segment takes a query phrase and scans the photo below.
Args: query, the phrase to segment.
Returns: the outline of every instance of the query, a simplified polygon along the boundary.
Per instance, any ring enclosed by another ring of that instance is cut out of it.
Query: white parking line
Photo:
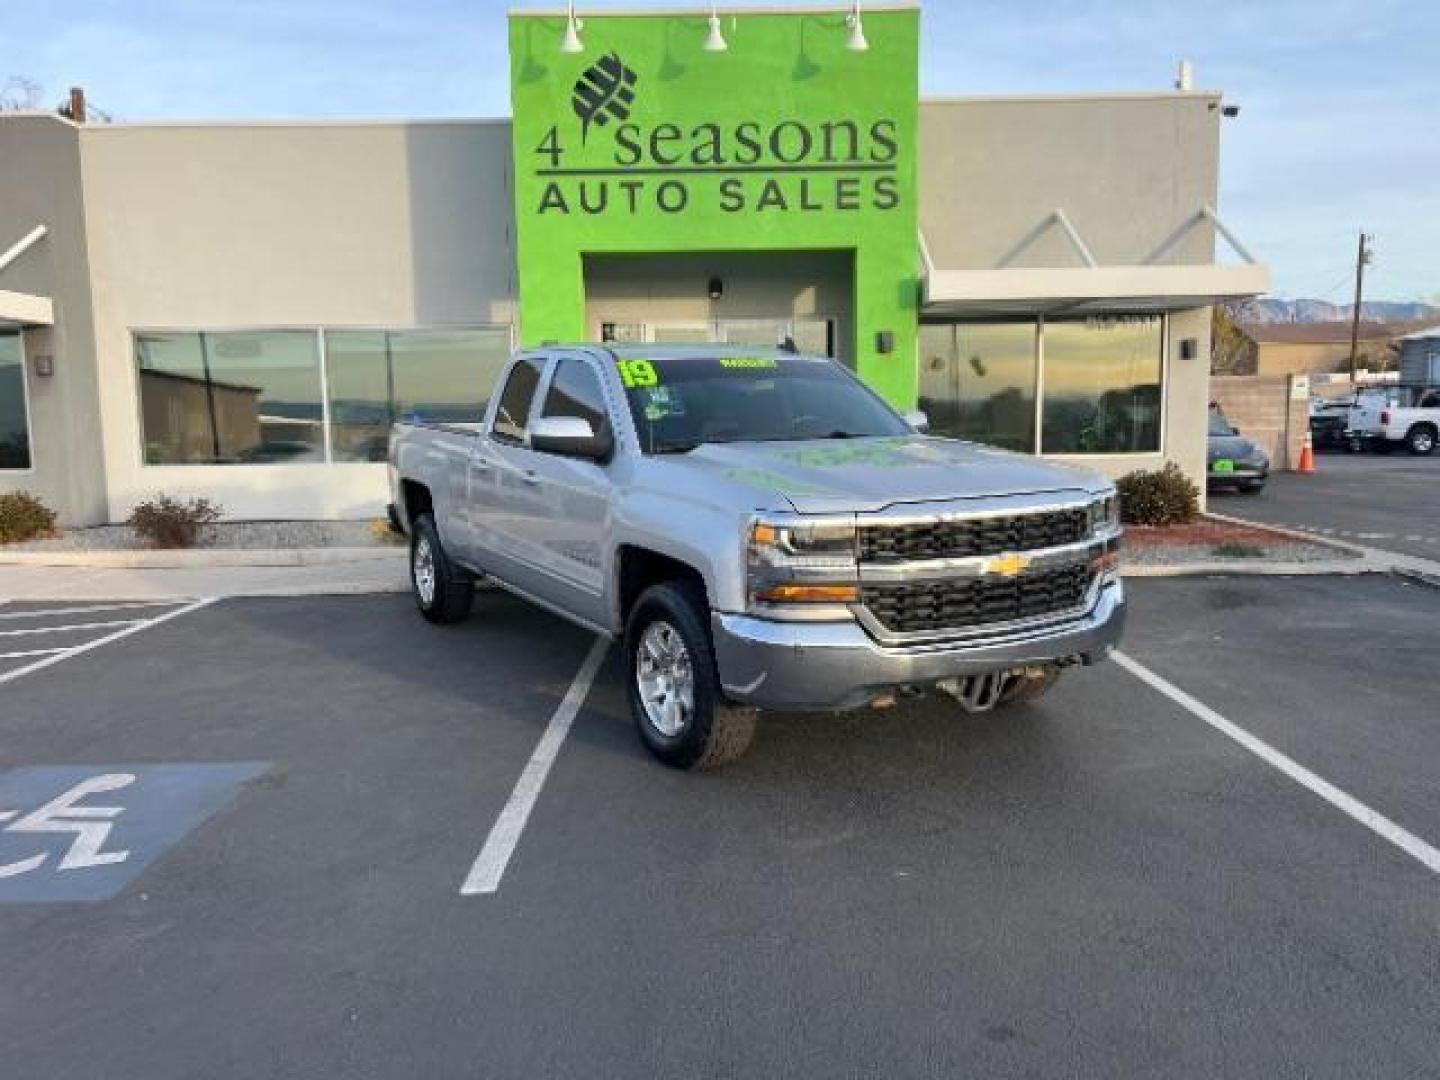
[[[128,626],[145,620],[114,620],[98,622],[27,628],[0,631],[0,637],[6,637],[104,628],[116,626]]]
[[[56,648],[29,650],[0,653],[0,660],[24,658],[34,656],[48,655],[68,651],[65,647],[58,647]]]
[[[1123,668],[1253,754],[1403,851],[1433,872],[1440,873],[1440,851],[1391,820],[1343,791],[1260,739],[1234,724],[1198,700],[1127,655],[1116,650],[1111,657]]]
[[[545,730],[460,889],[461,895],[492,894],[497,891],[502,877],[550,771],[611,643],[606,638],[597,638]]]
[[[43,617],[65,616],[76,614],[157,607],[178,606],[178,601],[139,601],[123,603],[102,604],[80,607],[29,610],[5,613],[0,613],[0,620],[8,620]]]
[[[26,675],[53,665],[191,612],[215,602],[215,597],[197,600],[166,612],[150,620],[132,621],[115,632],[44,658],[0,675],[0,686]]]

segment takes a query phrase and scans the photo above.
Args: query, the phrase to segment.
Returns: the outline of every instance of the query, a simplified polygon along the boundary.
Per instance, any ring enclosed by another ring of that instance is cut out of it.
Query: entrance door
[[[774,348],[791,339],[802,353],[835,357],[835,319],[823,317],[798,317],[794,318],[743,318],[708,320],[668,320],[652,323],[601,322],[598,328],[600,340],[608,342],[724,343]]]

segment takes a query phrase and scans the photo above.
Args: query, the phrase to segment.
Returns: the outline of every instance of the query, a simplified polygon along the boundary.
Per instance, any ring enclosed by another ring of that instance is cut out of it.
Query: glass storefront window
[[[1010,323],[921,324],[919,337],[920,407],[927,415],[932,433],[1024,452],[1035,451],[1036,327],[1035,321]]]
[[[1071,321],[1046,320],[1044,331],[1045,364],[1042,453],[1070,453],[1093,454],[1158,452],[1161,434],[1161,382],[1164,319],[1153,317],[1100,317]]]
[[[144,333],[136,335],[135,342],[146,464],[258,464],[322,462],[325,458],[320,369],[316,334],[306,331],[240,331],[215,333]]]
[[[18,333],[0,334],[0,470],[24,470],[32,467],[27,409],[24,358],[21,338]]]
[[[384,462],[390,427],[395,419],[414,415],[432,422],[473,423],[482,420],[490,389],[510,354],[510,335],[507,327],[392,331],[326,331],[325,338],[333,461]]]

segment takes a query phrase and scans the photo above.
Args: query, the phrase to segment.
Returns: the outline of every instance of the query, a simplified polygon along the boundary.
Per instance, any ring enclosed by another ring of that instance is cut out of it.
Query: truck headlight
[[[757,523],[752,526],[747,560],[748,590],[752,604],[774,605],[805,604],[846,604],[858,602],[859,597],[856,555],[857,535],[854,523],[846,521]]]
[[[1120,526],[1120,510],[1118,494],[1113,491],[1090,504],[1090,527],[1092,535],[1118,530]]]

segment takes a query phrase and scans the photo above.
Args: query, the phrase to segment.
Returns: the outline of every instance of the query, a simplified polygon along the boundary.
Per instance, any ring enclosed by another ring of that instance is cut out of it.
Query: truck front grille
[[[861,591],[862,603],[882,626],[891,633],[936,632],[1039,617],[1065,612],[1080,606],[1093,579],[1087,564],[1080,564],[1026,573],[1010,578],[992,576],[864,585]]]
[[[862,525],[859,531],[859,549],[861,562],[884,563],[913,560],[983,556],[1053,547],[1081,542],[1089,536],[1089,512],[1085,507],[973,519],[941,520],[919,523]]]

